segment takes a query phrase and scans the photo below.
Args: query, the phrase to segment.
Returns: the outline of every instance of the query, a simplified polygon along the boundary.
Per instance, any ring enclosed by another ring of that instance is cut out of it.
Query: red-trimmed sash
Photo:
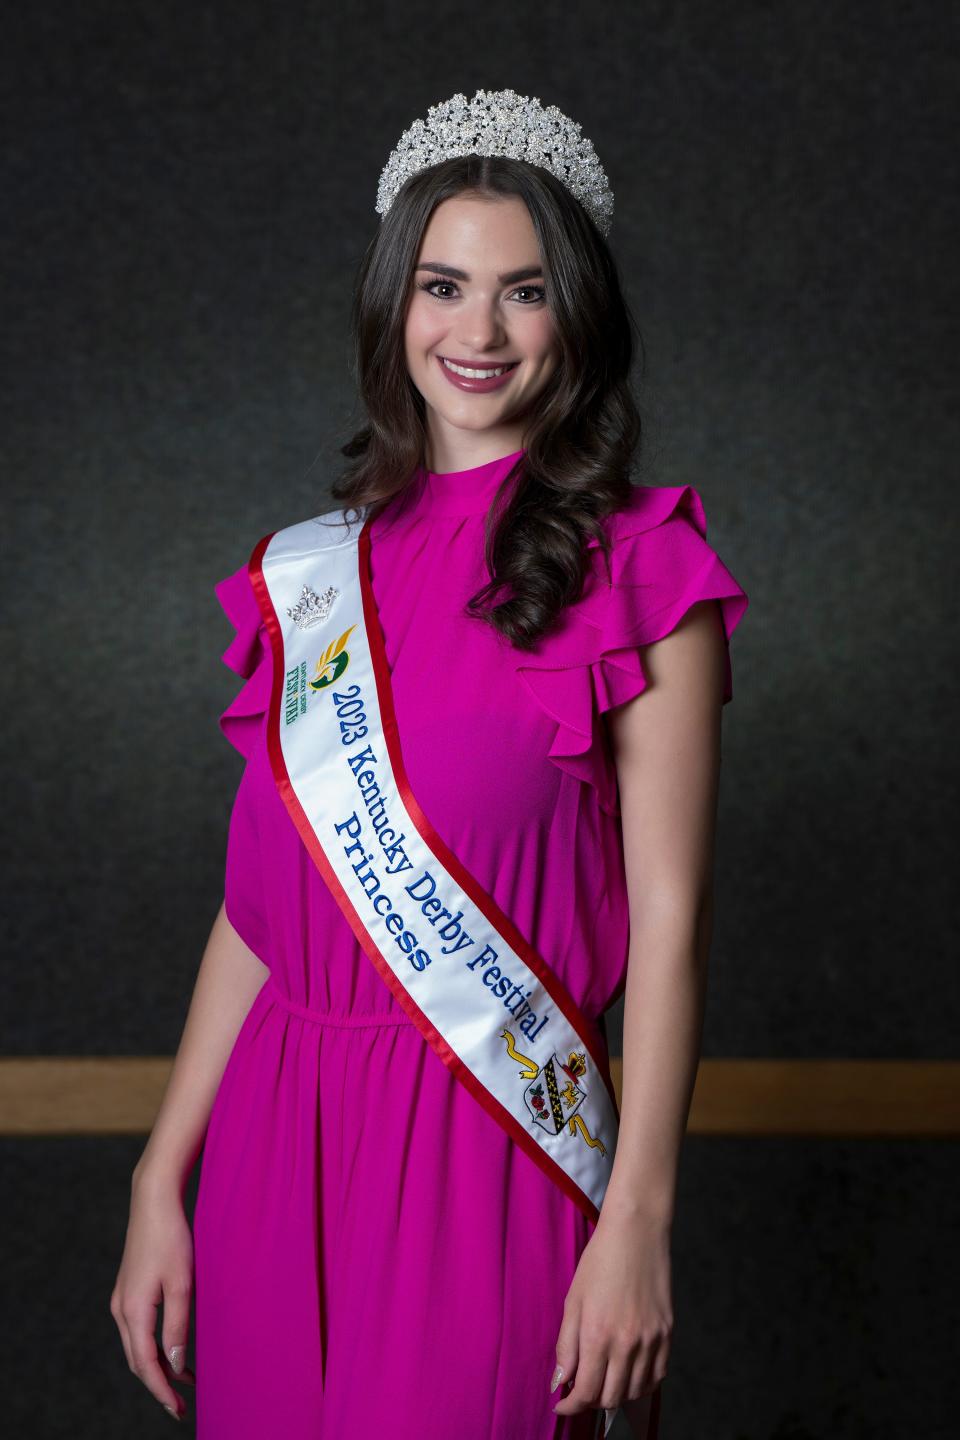
[[[370,520],[347,523],[338,509],[263,537],[250,556],[249,573],[272,646],[273,680],[268,719],[268,748],[276,785],[300,836],[367,955],[436,1053],[488,1112],[592,1221],[596,1222],[614,1158],[619,1117],[603,1033],[580,1009],[558,977],[442,840],[418,805],[404,768],[383,638],[370,581]]]

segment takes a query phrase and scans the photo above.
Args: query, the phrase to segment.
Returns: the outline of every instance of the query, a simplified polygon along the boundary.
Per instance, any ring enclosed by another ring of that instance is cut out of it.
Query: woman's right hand
[[[227,918],[225,899],[217,912],[201,962],[181,1040],[147,1144],[133,1170],[126,1244],[110,1301],[110,1311],[117,1324],[129,1366],[156,1399],[181,1420],[187,1412],[184,1397],[172,1386],[171,1379],[195,1386],[195,1375],[183,1366],[194,1277],[194,1243],[181,1200],[185,1183],[203,1149],[214,1104],[226,1067],[251,1006],[271,973],[269,967],[246,945]],[[156,1342],[157,1307],[163,1304],[162,1349]],[[175,1346],[178,1365],[171,1364],[170,1353]]]
[[[185,1400],[171,1385],[171,1377],[195,1386],[195,1374],[184,1366],[193,1280],[193,1239],[177,1187],[166,1184],[160,1185],[135,1172],[131,1187],[131,1203],[124,1251],[110,1300],[110,1311],[117,1324],[129,1367],[161,1404],[181,1420],[186,1412]],[[162,1350],[158,1350],[156,1339],[156,1308],[163,1303]],[[173,1347],[180,1347],[174,1357],[181,1367],[178,1373],[168,1357]]]

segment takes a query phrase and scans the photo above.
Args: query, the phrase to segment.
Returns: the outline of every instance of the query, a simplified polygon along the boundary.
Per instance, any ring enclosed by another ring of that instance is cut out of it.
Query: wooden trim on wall
[[[703,1059],[700,1064],[687,1133],[722,1136],[955,1137],[960,1135],[960,1061],[852,1060]],[[172,1063],[172,1057],[34,1057],[0,1059],[0,1134],[11,1136],[148,1134],[160,1103]],[[618,1100],[622,1093],[622,1060],[613,1056],[611,1066]]]

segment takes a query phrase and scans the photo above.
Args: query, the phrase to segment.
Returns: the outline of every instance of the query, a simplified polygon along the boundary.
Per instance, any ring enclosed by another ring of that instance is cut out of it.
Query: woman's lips
[[[443,357],[437,356],[438,362],[445,377],[459,389],[474,392],[485,392],[498,389],[509,381],[519,362],[514,362],[500,375],[492,375],[489,379],[471,378],[457,374],[444,363]],[[475,368],[479,369],[488,367],[476,365],[466,368]]]

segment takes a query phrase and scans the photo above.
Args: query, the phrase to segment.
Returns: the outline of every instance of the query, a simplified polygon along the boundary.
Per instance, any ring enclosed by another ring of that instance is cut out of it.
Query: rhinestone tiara
[[[426,120],[416,119],[404,132],[380,174],[375,211],[383,218],[408,177],[445,159],[473,154],[506,156],[539,165],[554,174],[580,202],[605,237],[611,229],[614,205],[613,192],[591,141],[581,134],[581,126],[552,105],[545,108],[536,97],[521,96],[511,89],[490,92],[479,88],[470,102],[460,91],[446,101],[429,107]]]

